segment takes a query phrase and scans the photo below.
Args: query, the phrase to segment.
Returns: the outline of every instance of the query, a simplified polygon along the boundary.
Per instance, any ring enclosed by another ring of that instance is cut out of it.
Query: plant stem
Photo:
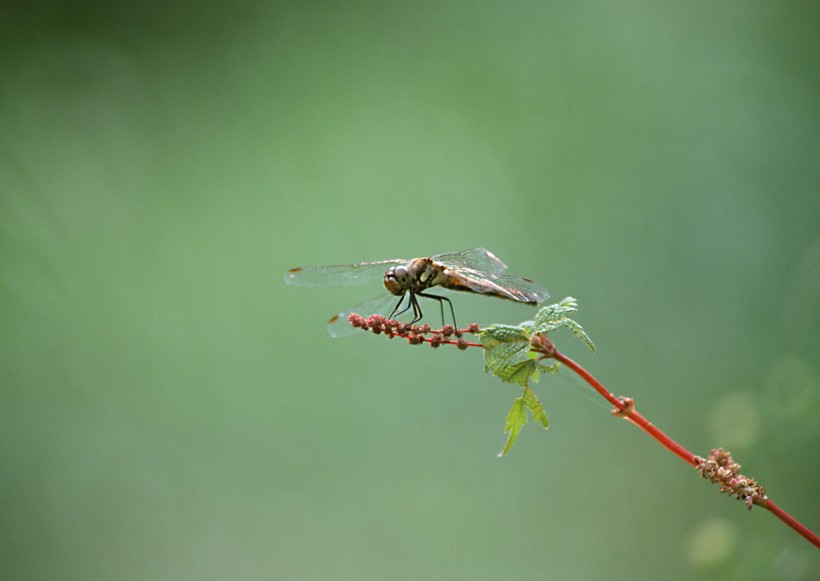
[[[623,417],[642,429],[658,442],[684,461],[697,468],[699,464],[699,458],[676,442],[651,423],[635,409],[634,402],[629,398],[618,398],[606,389],[599,381],[580,365],[572,359],[557,350],[552,342],[543,335],[537,343],[533,344],[533,348],[545,358],[553,358],[570,368],[616,408],[614,414]],[[768,510],[783,522],[818,548],[820,548],[820,538],[809,529],[766,497],[752,499],[754,503]]]
[[[778,506],[768,498],[762,499],[755,499],[755,504],[767,509],[783,522],[814,545],[815,547],[820,548],[820,538],[804,525]]]
[[[750,509],[753,503],[768,510],[783,522],[818,548],[820,548],[820,538],[806,527],[771,501],[753,479],[749,479],[737,473],[740,466],[735,464],[728,453],[720,449],[714,450],[707,461],[694,454],[665,434],[635,409],[634,401],[627,397],[616,397],[609,391],[590,373],[574,360],[559,351],[544,332],[530,337],[530,347],[541,359],[550,358],[560,362],[571,369],[583,379],[596,391],[614,406],[613,415],[627,419],[685,462],[699,470],[704,478],[720,485],[720,491],[745,500]],[[478,332],[477,325],[461,330],[432,330],[426,326],[404,326],[397,321],[390,321],[375,315],[366,319],[352,314],[349,319],[354,326],[391,337],[403,337],[413,344],[428,343],[435,347],[442,345],[455,345],[462,349],[469,347],[484,348],[483,344],[466,341],[461,334]],[[724,459],[734,467],[727,471],[726,464],[715,463],[713,455]],[[707,469],[716,469],[718,478],[713,477],[715,473],[707,473]],[[456,341],[450,338],[452,332],[457,337]]]
[[[634,409],[634,405],[630,405],[628,401],[616,397],[610,392],[584,368],[572,359],[555,349],[552,357],[573,370],[614,406],[618,409],[621,415],[645,431],[662,445],[678,456],[683,460],[693,466],[697,466],[694,454],[673,440],[650,422]]]

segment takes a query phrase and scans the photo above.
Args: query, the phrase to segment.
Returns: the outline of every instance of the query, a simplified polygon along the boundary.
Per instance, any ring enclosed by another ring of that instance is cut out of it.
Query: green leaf
[[[525,386],[522,395],[515,399],[507,417],[504,432],[509,435],[503,449],[498,455],[500,457],[507,454],[516,440],[521,430],[528,423],[527,410],[532,414],[533,420],[541,424],[545,429],[548,428],[548,419],[547,414],[543,405],[531,389]]]
[[[567,297],[560,302],[546,306],[541,308],[536,315],[535,322],[535,330],[537,333],[544,332],[555,329],[561,326],[563,321],[568,313],[572,313],[577,311],[577,301],[572,297]]]
[[[548,419],[547,414],[543,405],[532,390],[528,387],[524,387],[524,391],[523,398],[525,406],[529,409],[533,416],[534,421],[539,422],[545,429],[548,428]]]
[[[529,342],[522,342],[520,343],[513,343],[501,344],[491,348],[485,348],[484,356],[485,370],[495,373],[497,369],[504,367],[504,366],[520,362],[528,358],[529,348]]]
[[[538,311],[535,320],[535,333],[546,333],[557,329],[561,327],[566,327],[573,335],[584,343],[594,353],[596,350],[595,346],[581,325],[566,315],[577,311],[577,301],[572,297],[568,297],[559,303],[544,307]]]
[[[483,330],[479,334],[480,339],[485,348],[484,355],[485,371],[489,371],[504,381],[512,383],[518,383],[523,386],[538,370],[538,365],[530,356],[530,331],[525,324],[520,326],[502,325],[494,325]]]
[[[496,324],[485,328],[479,332],[479,336],[482,343],[486,349],[491,349],[501,344],[516,343],[520,342],[529,343],[530,333],[526,327],[522,326]]]
[[[560,366],[560,362],[555,362],[548,365],[541,360],[539,363],[539,371],[543,373],[547,373],[552,374],[558,373]]]
[[[533,359],[528,359],[516,363],[500,366],[493,371],[494,374],[505,382],[520,384],[522,387],[526,387],[529,379],[535,375],[538,371],[538,363]]]
[[[595,346],[582,326],[572,319],[566,318],[564,324],[576,338],[580,340],[594,353],[597,351]]]
[[[502,450],[498,455],[500,457],[506,454],[511,448],[522,428],[527,423],[526,408],[523,395],[515,399],[507,417],[505,426],[504,433],[508,434],[507,442]]]

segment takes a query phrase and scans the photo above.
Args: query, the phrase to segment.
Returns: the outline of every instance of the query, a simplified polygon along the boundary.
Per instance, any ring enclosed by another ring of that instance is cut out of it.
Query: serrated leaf
[[[528,380],[537,370],[537,366],[530,358],[530,331],[523,326],[499,325],[494,325],[483,330],[479,333],[480,339],[485,347],[484,354],[485,371],[489,371],[504,381],[512,383],[518,383],[524,386]]]
[[[538,311],[535,320],[535,333],[547,333],[562,327],[568,328],[573,335],[584,343],[594,353],[596,350],[595,346],[581,325],[566,315],[577,311],[577,301],[572,297],[568,297],[559,303],[544,307]]]
[[[567,313],[577,312],[577,300],[572,297],[567,297],[560,302],[543,307],[537,312],[535,320],[535,326],[536,332],[544,332],[540,329],[544,326],[550,326],[566,317]]]
[[[529,330],[522,326],[506,325],[496,324],[481,330],[478,335],[485,349],[491,349],[502,344],[523,342],[528,344],[530,336]]]
[[[514,400],[513,404],[508,414],[505,425],[504,433],[509,434],[504,447],[498,455],[500,457],[506,454],[511,448],[517,438],[520,431],[527,422],[526,409],[523,395]]]
[[[539,422],[545,429],[548,428],[548,419],[547,414],[543,405],[532,390],[528,387],[524,387],[524,391],[523,398],[525,406],[529,409],[533,416],[534,421]]]
[[[527,359],[516,363],[498,366],[492,373],[505,382],[520,384],[522,387],[526,387],[528,380],[538,372],[538,364],[536,360],[531,359]]]
[[[529,348],[529,342],[523,343],[507,343],[498,345],[492,348],[485,348],[484,357],[485,371],[492,371],[494,374],[499,368],[525,360],[528,356]]]
[[[539,368],[540,372],[553,374],[558,373],[560,366],[560,362],[555,362],[551,364],[547,365],[541,360],[539,363]]]
[[[596,352],[596,348],[591,340],[582,326],[572,319],[567,318],[564,324],[571,332],[574,336],[580,340],[594,353]]]

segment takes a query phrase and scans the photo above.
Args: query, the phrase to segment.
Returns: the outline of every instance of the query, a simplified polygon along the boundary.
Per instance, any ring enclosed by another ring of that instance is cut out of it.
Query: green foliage
[[[531,411],[534,421],[539,422],[545,429],[548,428],[548,421],[547,414],[543,405],[531,389],[525,386],[522,395],[515,399],[507,417],[504,432],[509,435],[504,447],[498,455],[499,457],[505,455],[511,448],[522,428],[527,422],[527,410]]]
[[[523,393],[514,401],[507,418],[504,432],[509,435],[507,441],[499,456],[503,456],[509,451],[527,420],[527,409],[531,412],[534,420],[540,423],[544,428],[548,427],[547,415],[543,405],[529,386],[530,379],[537,381],[539,373],[556,373],[560,364],[556,362],[549,364],[545,363],[547,356],[532,347],[538,342],[538,337],[565,326],[577,338],[595,352],[595,347],[583,327],[566,315],[577,311],[577,301],[571,297],[567,297],[561,302],[541,308],[538,312],[534,321],[523,322],[519,325],[493,325],[479,331],[479,337],[484,347],[485,371],[489,372],[505,382],[519,384],[523,389]]]
[[[536,375],[539,366],[530,351],[530,341],[534,327],[528,323],[523,323],[519,326],[503,325],[493,325],[479,332],[479,337],[484,347],[484,355],[485,371],[492,373],[504,381],[512,383],[519,383],[522,387],[526,386],[529,378]]]
[[[527,422],[526,410],[523,395],[514,400],[507,417],[504,431],[508,436],[507,442],[502,450],[498,455],[499,457],[504,455],[510,450],[520,431]]]
[[[535,320],[535,334],[545,333],[555,330],[563,326],[570,330],[573,335],[580,340],[594,353],[597,350],[591,340],[581,325],[572,319],[566,316],[569,313],[577,312],[577,300],[572,297],[567,297],[559,303],[544,307],[538,311]]]

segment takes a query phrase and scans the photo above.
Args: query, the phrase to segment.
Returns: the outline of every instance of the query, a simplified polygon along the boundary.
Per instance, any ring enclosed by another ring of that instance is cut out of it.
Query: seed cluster
[[[765,491],[753,478],[745,476],[739,473],[740,465],[735,462],[728,451],[719,448],[712,451],[706,459],[696,457],[697,469],[702,477],[713,483],[719,484],[719,491],[745,501],[747,508],[751,509],[755,499],[766,499]]]
[[[460,350],[472,346],[481,346],[481,344],[468,342],[463,336],[464,333],[477,333],[480,329],[478,325],[474,323],[467,328],[460,330],[451,325],[446,325],[436,331],[426,324],[419,325],[400,322],[380,315],[371,315],[366,317],[353,313],[348,316],[348,322],[354,327],[380,335],[384,335],[388,338],[400,337],[406,339],[410,345],[418,345],[427,342],[433,349],[445,344],[456,345]]]

